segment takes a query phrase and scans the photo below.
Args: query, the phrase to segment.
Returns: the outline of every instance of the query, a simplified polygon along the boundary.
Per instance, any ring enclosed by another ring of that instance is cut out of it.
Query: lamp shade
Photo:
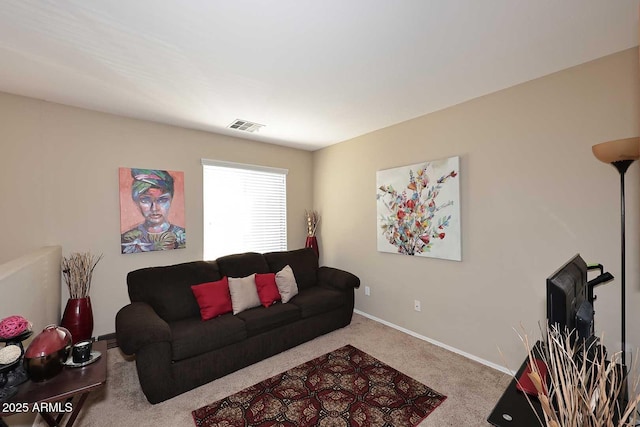
[[[632,137],[634,138],[629,138],[610,141],[594,145],[592,148],[593,153],[597,159],[605,163],[613,163],[618,161],[631,160],[635,160],[640,158],[640,137]]]

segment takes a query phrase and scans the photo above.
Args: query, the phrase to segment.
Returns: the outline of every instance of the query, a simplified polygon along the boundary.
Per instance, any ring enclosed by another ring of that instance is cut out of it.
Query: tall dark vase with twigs
[[[92,338],[93,326],[93,316],[91,302],[89,294],[93,271],[103,255],[97,256],[87,253],[72,253],[69,258],[63,257],[62,264],[62,273],[69,290],[69,299],[66,305],[60,325],[69,330],[72,336],[73,343],[74,343]]]
[[[305,247],[313,249],[319,258],[319,249],[316,234],[317,228],[320,218],[320,217],[317,211],[305,211],[305,216],[307,224],[307,236],[305,244]]]

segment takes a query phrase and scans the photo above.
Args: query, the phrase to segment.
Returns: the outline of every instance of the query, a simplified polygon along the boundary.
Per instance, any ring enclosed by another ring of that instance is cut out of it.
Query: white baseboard
[[[354,309],[354,313],[358,314],[402,332],[450,351],[497,370],[509,375],[513,375],[513,372],[505,367],[496,364],[483,359],[471,354],[445,344],[438,341],[419,334],[415,332],[397,325],[356,309]]]

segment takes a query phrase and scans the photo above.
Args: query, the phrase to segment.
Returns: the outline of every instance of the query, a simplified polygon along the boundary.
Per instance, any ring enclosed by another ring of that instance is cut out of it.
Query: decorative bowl
[[[48,325],[42,332],[35,337],[25,352],[23,363],[24,367],[32,381],[37,382],[44,381],[53,377],[60,373],[71,350],[72,342],[72,337],[70,333],[66,328],[54,325]]]

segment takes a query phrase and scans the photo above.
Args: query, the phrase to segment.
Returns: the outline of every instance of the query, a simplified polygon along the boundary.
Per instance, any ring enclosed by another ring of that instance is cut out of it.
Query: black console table
[[[499,427],[541,427],[539,419],[544,423],[544,417],[542,408],[536,396],[530,396],[528,401],[526,394],[516,388],[516,378],[519,378],[528,366],[529,362],[528,357],[524,361],[514,377],[511,381],[493,410],[487,420],[491,425]],[[534,347],[534,355],[541,347],[542,343],[539,340]]]
[[[534,396],[526,396],[525,393],[516,388],[516,378],[520,378],[530,362],[527,357],[504,392],[502,396],[487,419],[490,424],[497,427],[540,427],[545,425],[543,411],[539,400]],[[627,382],[625,377],[623,383],[618,403],[620,408],[624,408],[627,406],[628,398]],[[540,356],[543,344],[540,340],[533,347],[534,355]],[[626,369],[623,365],[616,365],[616,369],[619,370],[620,375],[625,376]],[[617,422],[617,413],[613,420]]]

